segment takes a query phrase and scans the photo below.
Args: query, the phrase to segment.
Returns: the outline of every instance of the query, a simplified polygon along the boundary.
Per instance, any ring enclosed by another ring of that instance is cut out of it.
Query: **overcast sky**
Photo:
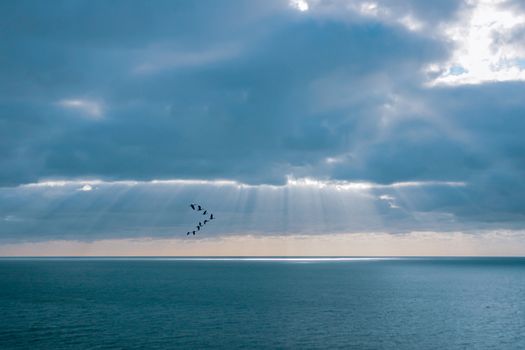
[[[119,1],[1,1],[0,8],[0,241],[5,245],[0,254],[15,252],[17,245],[63,241],[80,242],[183,239],[200,217],[188,208],[190,202],[201,203],[215,213],[218,219],[193,239],[265,238],[336,237],[343,235],[385,235],[410,237],[458,235],[504,235],[511,245],[525,245],[525,67],[525,6],[521,0],[438,1],[400,0],[361,1],[353,0]]]

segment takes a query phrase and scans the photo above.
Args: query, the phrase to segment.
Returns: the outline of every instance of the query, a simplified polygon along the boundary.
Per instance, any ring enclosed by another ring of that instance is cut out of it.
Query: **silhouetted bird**
[[[214,215],[210,212],[210,217],[202,221],[199,221],[197,226],[195,226],[196,230],[190,231],[187,232],[187,235],[190,235],[190,232],[194,235],[203,228],[206,224],[215,219]],[[203,211],[202,215],[207,216],[208,212],[208,210],[204,209],[202,206],[195,203],[190,203],[189,207],[190,206],[192,210],[197,211]]]

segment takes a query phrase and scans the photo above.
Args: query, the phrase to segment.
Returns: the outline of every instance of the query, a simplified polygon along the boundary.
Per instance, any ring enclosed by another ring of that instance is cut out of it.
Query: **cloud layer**
[[[173,202],[173,210],[198,195],[226,213],[250,217],[250,201],[221,209],[221,196],[245,196],[252,190],[266,201],[265,208],[279,208],[292,178],[383,185],[398,183],[462,183],[466,186],[428,185],[405,188],[402,194],[387,186],[345,196],[330,187],[319,190],[315,198],[329,197],[337,201],[373,206],[393,232],[415,229],[472,229],[486,227],[520,227],[523,223],[525,189],[522,180],[525,169],[525,145],[520,131],[525,129],[525,39],[525,9],[518,1],[445,1],[422,5],[420,1],[262,1],[137,2],[57,1],[47,5],[23,1],[0,3],[2,27],[0,53],[0,207],[3,211],[0,239],[49,239],[68,236],[72,238],[162,236],[186,222],[183,214],[174,221],[159,214],[157,223],[149,222],[158,203]],[[357,204],[345,221],[321,216],[311,222],[304,216],[283,218],[273,209],[237,226],[217,227],[216,233],[248,231],[274,232],[371,231],[381,228],[373,215],[360,217]],[[235,185],[220,190],[207,183],[188,185],[174,184],[159,192],[147,181],[170,179],[226,180],[247,185],[242,193]],[[83,183],[51,188],[19,186],[49,179],[75,180],[88,178],[104,180],[100,185]],[[113,181],[139,181],[126,191]],[[430,220],[425,224],[413,219],[422,213]],[[127,196],[111,203],[111,197],[126,192]],[[270,188],[279,185],[276,196]],[[114,215],[103,211],[115,208]],[[330,204],[325,209],[337,212]],[[374,200],[361,199],[365,194]]]

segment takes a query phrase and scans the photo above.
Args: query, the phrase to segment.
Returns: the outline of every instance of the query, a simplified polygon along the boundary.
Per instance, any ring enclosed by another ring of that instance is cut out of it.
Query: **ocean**
[[[370,259],[194,259],[152,258],[3,258],[0,262],[0,349],[356,349],[525,349],[525,258],[414,258]]]

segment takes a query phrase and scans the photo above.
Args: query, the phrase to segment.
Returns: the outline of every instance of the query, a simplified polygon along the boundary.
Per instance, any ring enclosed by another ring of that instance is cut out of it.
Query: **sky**
[[[329,0],[119,1],[1,1],[0,7],[0,255],[525,255],[525,5],[519,0],[448,0],[429,2],[410,0]],[[189,203],[201,203],[218,218],[193,238],[185,235],[202,217],[188,207]]]

